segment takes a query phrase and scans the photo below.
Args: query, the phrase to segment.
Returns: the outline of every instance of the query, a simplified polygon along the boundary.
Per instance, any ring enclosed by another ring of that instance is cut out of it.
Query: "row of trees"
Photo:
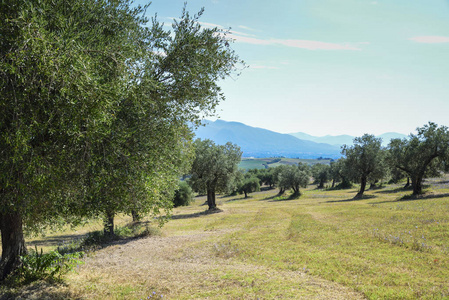
[[[377,182],[388,178],[395,183],[400,179],[407,177],[413,189],[413,195],[422,194],[422,180],[427,176],[437,176],[439,172],[448,170],[449,154],[449,132],[447,128],[431,122],[417,129],[417,134],[410,134],[409,138],[399,139],[392,139],[387,148],[381,147],[382,140],[372,135],[367,134],[354,139],[354,144],[350,146],[344,145],[341,150],[344,157],[328,166],[322,165],[316,165],[311,168],[314,179],[319,183],[319,187],[323,187],[324,182],[332,180],[334,184],[340,181],[343,187],[348,187],[351,181],[360,184],[360,188],[355,198],[362,197],[368,183],[375,187]]]
[[[218,146],[209,140],[196,140],[196,157],[193,165],[191,183],[195,191],[207,193],[209,209],[215,209],[215,191],[230,194],[238,192],[244,193],[246,198],[249,193],[259,190],[262,184],[279,187],[280,195],[291,188],[293,195],[300,195],[300,187],[306,187],[312,177],[319,188],[323,188],[326,182],[332,181],[332,188],[337,184],[341,188],[347,188],[352,186],[352,182],[360,184],[360,189],[354,198],[362,198],[368,183],[374,188],[378,182],[388,179],[394,182],[406,177],[411,181],[414,196],[422,193],[422,181],[425,176],[436,176],[441,171],[447,171],[449,164],[449,132],[447,127],[429,123],[417,129],[417,134],[412,134],[406,139],[392,139],[388,147],[381,147],[382,140],[372,135],[367,134],[354,139],[354,144],[350,146],[344,145],[342,149],[343,158],[333,162],[329,165],[317,164],[310,166],[300,163],[296,165],[283,165],[272,168],[258,170],[254,169],[247,172],[237,171],[241,153],[238,147],[229,143],[224,146]]]
[[[247,199],[248,194],[260,190],[260,185],[265,184],[271,187],[278,186],[281,194],[290,189],[293,191],[293,196],[300,195],[300,188],[308,185],[311,173],[309,168],[306,164],[290,165],[282,165],[274,168],[259,170],[255,169],[244,172],[238,169],[242,153],[237,145],[230,143],[223,145],[217,145],[209,139],[203,140],[197,139],[194,144],[195,146],[195,158],[193,163],[188,181],[193,190],[201,194],[206,194],[209,210],[216,210],[216,202],[215,195],[217,192],[226,194],[243,193]]]
[[[230,46],[226,30],[201,28],[198,19],[202,13],[192,16],[184,9],[181,18],[174,22],[171,30],[167,30],[154,18],[150,21],[145,16],[148,6],[132,6],[129,0],[105,0],[95,1],[73,0],[5,0],[0,3],[0,223],[2,250],[0,265],[0,281],[21,265],[20,257],[26,253],[23,230],[37,230],[60,221],[75,222],[81,217],[104,216],[107,231],[112,232],[114,215],[119,212],[133,213],[157,213],[161,210],[169,211],[180,174],[187,172],[193,157],[191,124],[198,125],[202,118],[211,114],[223,97],[217,82],[234,72],[239,61]]]

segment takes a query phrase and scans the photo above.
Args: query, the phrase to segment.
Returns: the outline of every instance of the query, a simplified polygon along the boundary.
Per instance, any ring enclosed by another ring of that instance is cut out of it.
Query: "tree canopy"
[[[57,218],[88,214],[111,208],[115,211],[125,211],[135,207],[148,211],[158,212],[160,208],[169,209],[171,197],[163,197],[167,191],[173,191],[177,184],[177,176],[186,167],[184,158],[189,157],[191,134],[187,124],[198,124],[201,118],[214,112],[216,105],[224,98],[216,81],[231,74],[239,61],[231,48],[225,31],[200,27],[198,20],[203,11],[194,16],[189,15],[185,8],[180,19],[173,24],[172,31],[166,30],[154,17],[149,25],[145,13],[149,6],[131,6],[131,1],[33,0],[7,0],[0,3],[0,112],[0,229],[2,236],[2,258],[0,262],[0,280],[20,265],[20,255],[26,252],[23,236],[23,228],[39,228]]]
[[[324,183],[326,183],[331,177],[331,167],[328,165],[320,164],[316,164],[311,167],[311,171],[312,175],[314,178],[316,183],[318,183],[318,188],[324,188]]]
[[[356,137],[354,140],[354,145],[350,146],[344,145],[342,148],[342,154],[346,156],[345,162],[348,175],[355,181],[360,181],[360,189],[355,198],[360,198],[363,196],[369,176],[375,174],[382,165],[381,163],[383,158],[381,143],[382,142],[381,138],[377,138],[373,135],[366,134],[361,137]]]
[[[278,182],[277,184],[279,188],[281,193],[289,189],[293,190],[293,195],[300,195],[300,188],[302,187],[306,188],[309,182],[310,171],[307,165],[302,163],[298,163],[298,165],[284,165],[279,167],[277,177],[278,175]]]

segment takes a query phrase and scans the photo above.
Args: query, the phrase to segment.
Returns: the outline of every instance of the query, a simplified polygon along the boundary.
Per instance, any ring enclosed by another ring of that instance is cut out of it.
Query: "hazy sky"
[[[365,133],[379,134],[392,131],[407,134],[430,121],[449,126],[449,0],[443,0],[213,0],[189,0],[186,8],[193,13],[204,7],[205,13],[201,19],[205,26],[232,27],[234,42],[233,47],[237,53],[249,66],[240,77],[223,81],[221,85],[227,99],[219,106],[218,113],[222,120],[243,122],[248,125],[285,133],[302,131],[313,135],[340,134],[361,135]],[[148,15],[158,14],[158,19],[169,25],[172,19],[181,15],[184,0],[153,0]]]

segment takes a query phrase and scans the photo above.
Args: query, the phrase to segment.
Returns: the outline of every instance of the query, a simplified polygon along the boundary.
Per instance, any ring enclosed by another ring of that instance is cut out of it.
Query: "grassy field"
[[[290,165],[296,165],[300,162],[310,165],[313,165],[318,163],[330,165],[330,159],[307,159],[285,158],[242,158],[239,168],[248,170],[249,169],[264,169],[270,167],[275,167],[283,164]]]
[[[319,190],[312,186],[305,190],[300,198],[292,200],[277,195],[277,190],[267,190],[252,194],[248,200],[241,196],[217,198],[222,213],[205,214],[204,198],[198,198],[194,205],[175,209],[173,219],[162,228],[161,235],[140,239],[118,241],[90,254],[76,272],[67,275],[64,284],[54,285],[42,282],[18,289],[3,288],[3,299],[99,299],[146,299],[151,296],[172,299],[382,299],[449,299],[449,178],[445,177],[427,181],[426,195],[416,199],[407,197],[411,192],[400,185],[392,185],[379,189],[367,191],[364,199],[356,201],[352,199],[358,190]],[[92,223],[90,227],[31,241],[30,245],[45,246],[48,250],[59,242],[100,226]],[[119,221],[125,223],[130,220],[124,217]]]

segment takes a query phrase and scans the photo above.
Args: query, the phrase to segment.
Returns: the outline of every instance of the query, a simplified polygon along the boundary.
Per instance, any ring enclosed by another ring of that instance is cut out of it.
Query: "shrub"
[[[180,181],[178,190],[175,193],[174,200],[173,198],[174,206],[175,207],[184,206],[188,206],[192,201],[193,197],[193,193],[191,187],[184,181]]]
[[[77,265],[84,263],[80,260],[84,256],[84,252],[78,252],[61,254],[57,251],[52,251],[44,254],[42,248],[39,254],[36,246],[34,252],[33,250],[27,255],[21,257],[23,264],[18,273],[19,278],[24,280],[26,282],[30,282],[41,279],[48,280],[60,280],[62,275],[63,275],[74,269]]]

